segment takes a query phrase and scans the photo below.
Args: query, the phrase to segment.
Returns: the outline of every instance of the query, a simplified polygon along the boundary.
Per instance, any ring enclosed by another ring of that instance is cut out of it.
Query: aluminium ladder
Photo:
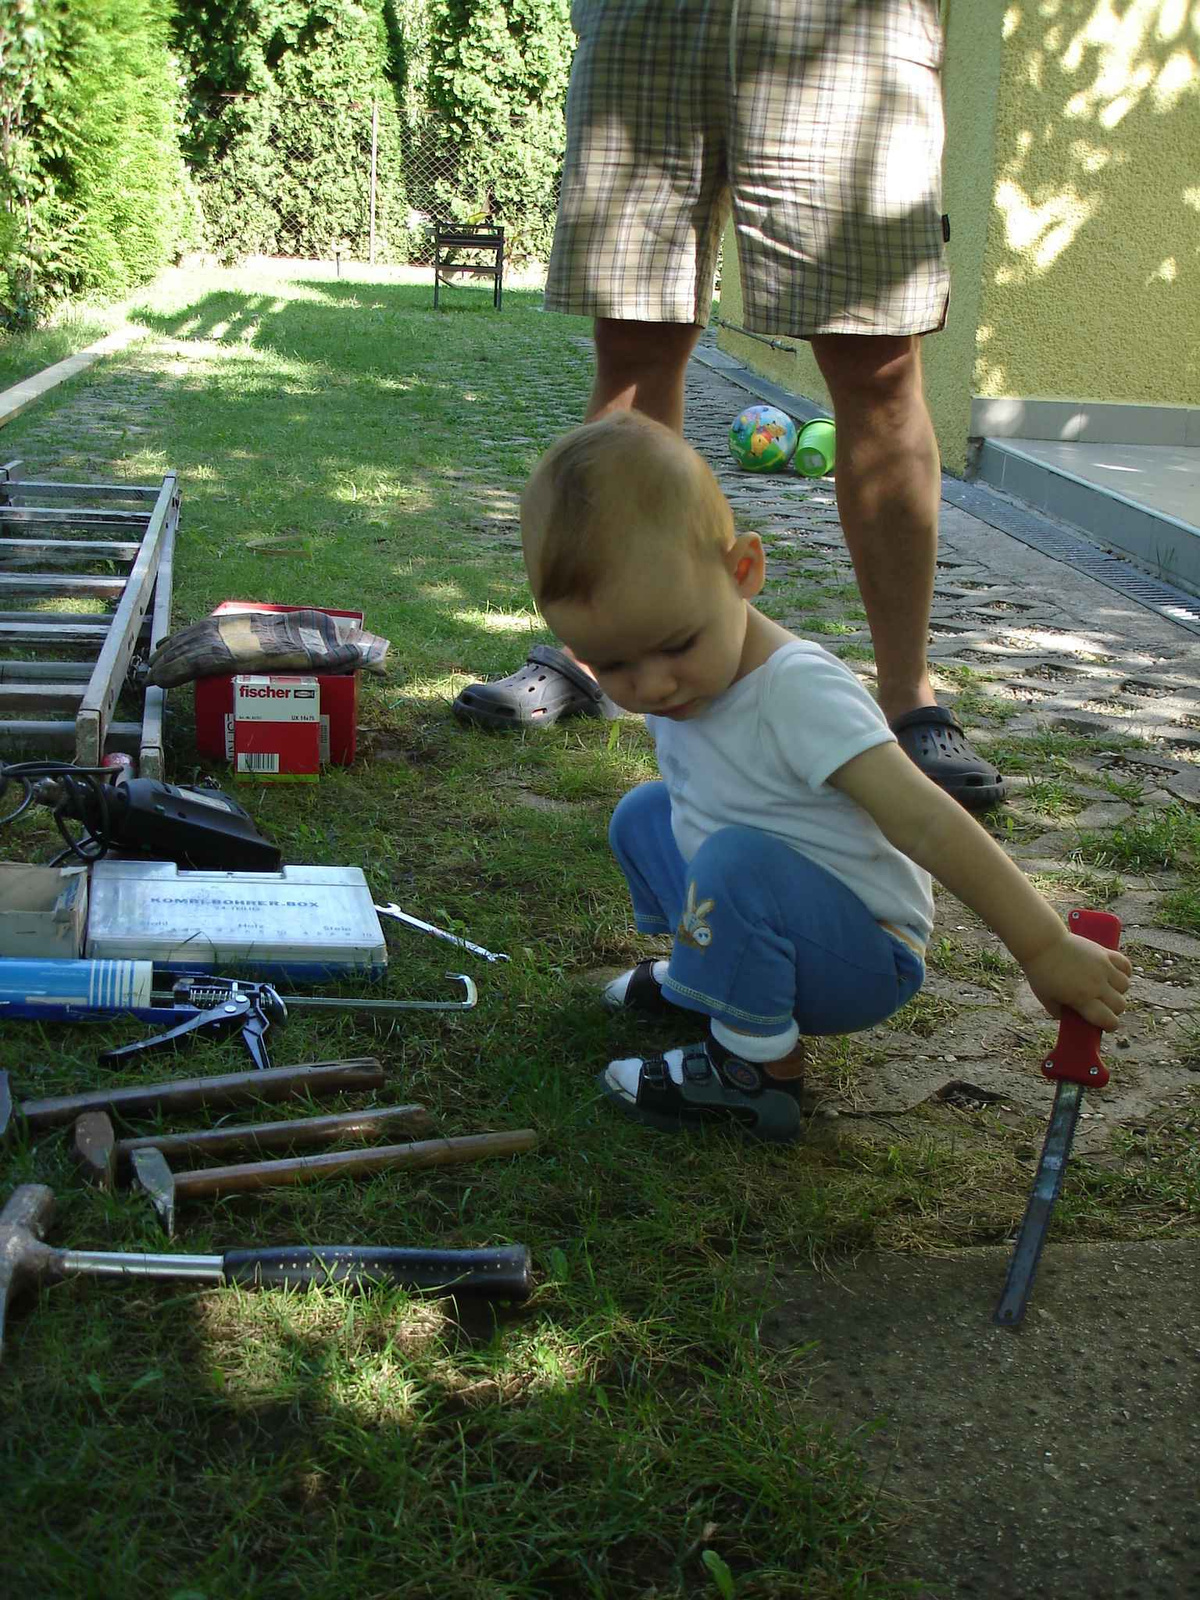
[[[36,659],[0,659],[0,746],[5,754],[72,745],[75,764],[95,768],[109,749],[136,754],[142,776],[162,779],[164,690],[153,686],[139,689],[126,681],[136,653],[146,657],[169,632],[173,554],[179,511],[177,475],[167,473],[160,486],[90,485],[24,480],[20,460],[0,467],[0,591],[22,609],[0,611],[0,645]],[[122,693],[141,700],[140,721],[113,721]],[[55,610],[54,602],[84,599],[113,609]],[[63,652],[88,659],[61,659]]]

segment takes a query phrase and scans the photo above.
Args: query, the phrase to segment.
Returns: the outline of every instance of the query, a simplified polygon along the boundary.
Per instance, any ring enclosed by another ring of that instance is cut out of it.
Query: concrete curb
[[[0,393],[0,427],[5,425],[47,392],[81,373],[107,355],[123,349],[145,335],[145,330],[130,324],[125,324],[92,345]]]

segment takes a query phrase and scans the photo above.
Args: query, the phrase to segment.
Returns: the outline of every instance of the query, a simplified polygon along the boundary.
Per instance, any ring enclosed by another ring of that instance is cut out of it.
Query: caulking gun
[[[238,1029],[257,1068],[270,1066],[264,1035],[272,1024],[285,1023],[290,1009],[334,1011],[386,1016],[413,1010],[465,1010],[477,1004],[476,984],[466,974],[446,974],[465,988],[465,998],[451,1001],[405,1001],[373,998],[288,995],[286,1002],[270,983],[193,975],[177,980],[169,990],[154,989],[155,965],[145,960],[87,959],[64,960],[0,958],[0,1020],[78,1021],[120,1014],[167,1026],[166,1031],[103,1054],[99,1059],[112,1064],[144,1052],[172,1046],[191,1037],[221,1035]]]

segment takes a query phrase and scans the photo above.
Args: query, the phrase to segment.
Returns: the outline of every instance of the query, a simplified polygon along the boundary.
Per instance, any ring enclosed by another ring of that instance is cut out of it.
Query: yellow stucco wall
[[[951,219],[952,304],[946,329],[924,341],[926,387],[944,464],[953,473],[964,469],[972,394],[1196,405],[1200,400],[1200,7],[1195,0],[1050,0],[1010,5],[1003,0],[953,0],[942,6],[946,31],[944,84],[947,130],[942,202]],[[723,330],[719,342],[751,367],[792,392],[827,404],[826,392],[806,344],[789,354]],[[727,232],[720,315],[740,324],[742,305],[732,234]]]
[[[1004,18],[991,224],[985,256],[974,385],[976,394],[1196,405],[1200,397],[1200,7],[1186,0],[1045,0],[1009,5]]]

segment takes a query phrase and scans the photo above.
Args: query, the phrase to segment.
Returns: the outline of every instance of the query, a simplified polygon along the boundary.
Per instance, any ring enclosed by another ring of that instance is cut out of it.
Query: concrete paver
[[[784,1280],[763,1337],[778,1348],[817,1346],[797,1362],[814,1410],[856,1441],[893,1528],[893,1576],[913,1575],[922,1595],[1018,1600],[1041,1594],[1060,1600],[1182,1600],[1200,1593],[1200,1410],[1200,1239],[1047,1247],[1040,1269],[1036,1303],[1017,1332],[994,1326],[989,1315],[1005,1279],[1007,1256],[1003,1249],[958,1250],[937,1259],[871,1255],[825,1278],[800,1271]]]

